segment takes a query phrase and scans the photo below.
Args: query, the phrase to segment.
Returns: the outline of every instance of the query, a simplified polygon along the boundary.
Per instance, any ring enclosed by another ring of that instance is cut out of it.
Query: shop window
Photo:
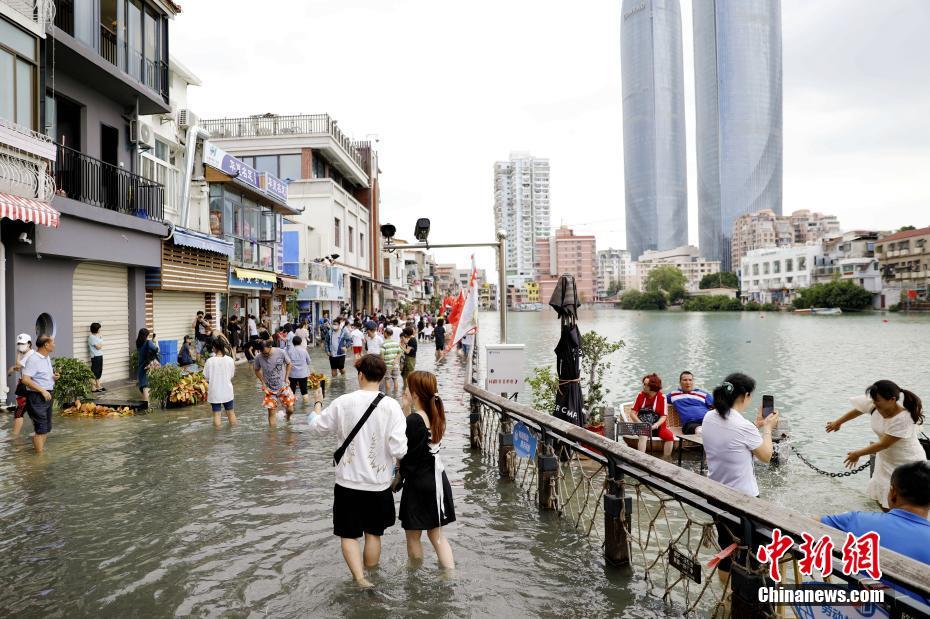
[[[35,329],[37,337],[44,335],[55,337],[56,333],[56,326],[53,317],[47,313],[43,313],[38,316],[35,326]]]

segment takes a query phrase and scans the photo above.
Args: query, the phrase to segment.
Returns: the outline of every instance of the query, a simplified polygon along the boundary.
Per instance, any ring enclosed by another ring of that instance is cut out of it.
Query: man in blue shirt
[[[667,395],[667,401],[673,404],[681,422],[683,433],[688,434],[700,433],[703,420],[705,415],[713,406],[713,396],[706,391],[694,387],[694,377],[690,371],[683,371],[679,378],[680,389],[672,391]]]
[[[881,548],[893,551],[923,563],[930,565],[930,522],[927,517],[930,512],[930,464],[926,461],[916,461],[898,466],[892,474],[888,500],[890,511],[885,513],[875,512],[852,512],[823,516],[820,522],[857,536],[874,531],[879,534]],[[904,593],[926,604],[930,601],[896,584],[882,581],[893,589]]]

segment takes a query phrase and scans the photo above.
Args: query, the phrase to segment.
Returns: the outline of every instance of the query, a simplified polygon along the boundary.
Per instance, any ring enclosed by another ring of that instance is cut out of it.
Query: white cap
[[[22,333],[17,336],[16,343],[21,344],[32,343],[32,337],[25,333]]]

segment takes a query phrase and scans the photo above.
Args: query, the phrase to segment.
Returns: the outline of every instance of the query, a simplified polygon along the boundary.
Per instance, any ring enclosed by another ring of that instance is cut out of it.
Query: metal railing
[[[839,565],[845,536],[809,517],[741,493],[686,468],[682,468],[516,402],[490,393],[477,385],[477,345],[467,365],[464,389],[471,397],[469,422],[472,449],[478,450],[503,480],[517,483],[535,508],[556,511],[560,522],[585,537],[600,541],[607,565],[632,567],[631,578],[644,581],[649,592],[669,605],[668,613],[719,616],[776,616],[776,609],[749,598],[760,584],[771,585],[766,567],[749,562],[757,547],[771,541],[775,527],[801,544],[803,533],[832,538],[835,564]],[[930,599],[930,571],[927,566],[887,550],[881,550],[883,578]],[[717,568],[707,564],[720,550],[716,531],[719,527],[727,531],[739,547],[732,560],[746,569],[733,569],[724,583],[717,578]],[[895,590],[885,589],[885,604],[894,616],[930,617],[930,608]],[[819,580],[800,573],[797,545],[779,560],[783,585]],[[514,447],[514,424],[520,421],[537,440],[537,450],[531,457],[518,457]],[[862,577],[841,575],[836,569],[826,581],[865,587],[870,583]]]
[[[204,119],[200,123],[212,138],[240,138],[274,136],[327,135],[337,142],[344,152],[363,170],[367,173],[368,167],[367,159],[352,140],[345,135],[338,126],[338,122],[327,114],[301,115],[284,115],[266,114],[246,117],[233,118]]]
[[[44,29],[54,22],[56,14],[56,8],[54,0],[4,0],[4,3],[31,20]]]
[[[91,205],[126,214],[162,222],[164,221],[164,189],[163,185],[94,158],[62,145],[57,145],[57,158],[55,164],[55,180],[60,194]]]

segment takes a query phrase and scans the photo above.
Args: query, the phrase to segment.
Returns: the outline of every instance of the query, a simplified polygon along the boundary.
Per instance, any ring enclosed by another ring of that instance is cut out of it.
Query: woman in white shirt
[[[763,418],[761,406],[753,424],[742,415],[749,408],[756,381],[743,373],[734,373],[727,376],[724,382],[713,390],[714,409],[707,413],[703,422],[702,431],[709,478],[750,496],[757,497],[759,492],[753,466],[753,457],[767,463],[773,456],[772,431],[779,421],[777,411]],[[718,541],[722,550],[734,542],[734,538],[726,526],[717,522]],[[733,559],[727,556],[718,563],[718,573],[724,581],[728,576]]]
[[[871,428],[879,438],[867,447],[848,452],[844,464],[849,468],[854,468],[861,457],[876,454],[874,473],[867,487],[867,494],[879,503],[883,511],[889,511],[888,497],[892,472],[897,466],[916,461],[923,461],[927,457],[919,441],[919,426],[923,424],[922,403],[919,397],[889,380],[879,380],[868,388],[865,396],[859,396],[851,399],[854,408],[838,419],[826,424],[826,432],[837,432],[844,423],[866,413],[870,414]]]
[[[222,340],[218,339],[213,342],[214,355],[207,360],[204,369],[204,375],[208,382],[208,401],[211,405],[213,413],[213,423],[218,429],[221,425],[221,410],[225,409],[228,421],[231,426],[236,424],[236,418],[234,410],[234,393],[232,379],[235,373],[235,363],[231,356],[225,355],[225,344]]]

